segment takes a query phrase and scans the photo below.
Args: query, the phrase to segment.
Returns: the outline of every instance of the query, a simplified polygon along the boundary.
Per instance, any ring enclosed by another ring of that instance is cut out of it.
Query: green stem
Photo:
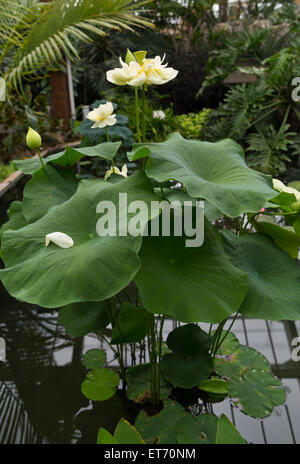
[[[106,125],[106,133],[107,141],[110,142],[110,139],[108,131],[108,127]]]
[[[158,399],[160,399],[160,392],[161,374],[161,359],[162,349],[163,333],[163,329],[166,316],[164,315],[161,320],[160,326],[159,337],[158,359],[158,383],[157,381],[158,389]]]
[[[122,336],[121,329],[116,315],[115,300],[113,296],[111,299],[111,306],[112,316],[119,333],[120,340],[120,344],[117,345],[119,353],[120,358],[119,362],[120,362],[121,375],[124,380],[125,380],[125,369],[124,364],[123,349]]]
[[[140,112],[139,103],[138,90],[136,86],[135,89],[135,102],[136,120],[136,127],[138,143],[141,143],[140,126]]]
[[[145,86],[143,86],[142,91],[142,141],[144,144],[146,135],[145,126]]]
[[[42,167],[44,168],[45,166],[43,159],[40,153],[40,149],[37,149],[37,153],[39,157]]]

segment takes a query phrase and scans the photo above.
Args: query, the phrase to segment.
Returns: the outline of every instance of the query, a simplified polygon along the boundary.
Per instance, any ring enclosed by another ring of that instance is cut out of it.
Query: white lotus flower
[[[104,104],[100,104],[98,108],[94,109],[88,113],[87,118],[95,123],[92,127],[93,128],[104,128],[107,126],[112,126],[116,124],[117,123],[116,116],[113,112],[114,110],[113,106],[111,102],[108,102]]]
[[[145,71],[147,78],[146,84],[151,85],[149,84],[160,85],[164,84],[177,77],[178,71],[173,68],[169,67],[167,63],[163,64],[165,58],[165,54],[161,60],[161,57],[157,56],[153,59],[149,59],[145,58],[143,61],[143,66],[145,67]]]
[[[106,180],[114,173],[118,175],[120,175],[126,178],[127,178],[128,168],[127,170],[127,166],[128,165],[124,164],[121,170],[118,168],[114,166],[110,166],[112,167],[107,171],[105,175],[104,180]]]
[[[274,189],[280,192],[283,192],[293,194],[295,195],[297,202],[300,201],[300,193],[297,189],[290,187],[286,186],[284,183],[277,179],[273,179],[273,185]]]
[[[45,238],[46,243],[46,247],[52,242],[59,247],[64,249],[71,248],[74,246],[74,242],[72,238],[66,234],[65,234],[61,232],[52,232],[54,233],[47,234]]]
[[[150,85],[150,84],[161,85],[177,77],[178,71],[172,68],[168,67],[168,64],[163,64],[165,56],[162,58],[158,56],[152,59],[145,58],[140,62],[132,60],[128,64],[124,62],[120,56],[121,68],[116,68],[107,72],[106,75],[108,81],[116,85],[128,85],[137,87],[141,87],[145,84]]]
[[[121,68],[116,68],[107,72],[106,75],[108,81],[116,85],[128,85],[132,86],[137,87],[143,86],[146,82],[146,76],[144,67],[137,62],[136,61],[132,61],[128,64],[124,62],[120,56]]]

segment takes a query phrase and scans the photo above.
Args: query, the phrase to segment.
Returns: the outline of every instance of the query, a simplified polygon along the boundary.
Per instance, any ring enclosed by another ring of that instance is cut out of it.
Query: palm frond
[[[6,16],[0,20],[0,66],[6,63],[4,75],[8,89],[22,89],[22,79],[38,79],[48,75],[49,70],[60,69],[66,56],[73,61],[79,58],[76,48],[76,41],[82,41],[87,42],[92,40],[95,34],[102,36],[107,34],[109,30],[123,29],[132,30],[132,27],[154,27],[151,23],[139,15],[141,8],[149,1],[115,0],[62,0],[57,0],[47,3],[39,3],[33,0],[30,7],[11,0],[6,1],[0,0],[0,7],[5,4]]]

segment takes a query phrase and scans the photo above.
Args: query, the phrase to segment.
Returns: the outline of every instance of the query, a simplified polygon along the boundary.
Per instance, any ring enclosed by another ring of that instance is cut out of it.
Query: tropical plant
[[[5,79],[8,93],[13,89],[21,90],[23,80],[39,79],[48,75],[49,71],[60,70],[67,57],[71,60],[79,58],[76,48],[76,41],[90,42],[94,33],[103,36],[110,30],[118,30],[122,28],[131,30],[132,26],[151,27],[151,23],[136,14],[143,5],[148,2],[143,1],[133,2],[129,0],[121,0],[117,2],[110,0],[71,0],[67,3],[63,0],[57,0],[42,3],[37,0],[24,1],[12,0],[0,0],[1,13],[0,24],[1,33],[0,42],[0,66],[2,70],[2,77]]]
[[[22,201],[11,203],[9,221],[1,228],[1,254],[5,267],[0,272],[0,277],[7,291],[17,299],[47,308],[60,308],[58,319],[70,336],[81,337],[92,332],[110,346],[118,363],[118,369],[111,368],[103,349],[86,352],[83,362],[88,371],[81,387],[82,395],[94,401],[104,401],[114,396],[121,383],[128,399],[140,405],[141,410],[132,426],[121,420],[113,437],[101,429],[98,441],[134,442],[143,440],[147,443],[245,443],[243,439],[224,415],[219,418],[211,413],[211,403],[230,397],[246,415],[259,419],[270,416],[275,407],[285,402],[286,393],[280,381],[273,374],[268,360],[252,348],[241,344],[230,330],[239,314],[251,318],[278,320],[299,320],[300,272],[295,260],[300,242],[300,192],[247,166],[241,147],[230,138],[213,143],[183,138],[179,133],[171,133],[164,142],[146,142],[144,115],[146,81],[161,69],[160,61],[146,58],[144,52],[128,53],[123,68],[113,71],[118,79],[135,80],[137,142],[126,156],[140,167],[130,176],[126,167],[118,168],[114,162],[122,142],[105,142],[92,147],[70,148],[46,158],[16,161],[18,168],[33,176],[25,187]],[[105,179],[79,179],[73,167],[83,160],[96,157],[109,163]],[[135,351],[148,352],[148,357],[130,366],[125,361],[125,344]],[[184,398],[203,399],[203,408],[197,417],[191,415],[186,403],[178,396],[178,390]],[[165,340],[163,329],[166,318],[171,318],[177,323]],[[288,229],[270,221],[275,216],[282,215],[290,225]],[[30,130],[27,142],[39,150],[39,137]],[[98,122],[109,127],[112,122],[106,114]],[[165,75],[169,76],[175,72],[163,67]],[[210,329],[205,331],[201,323],[210,323]],[[146,414],[151,403],[151,415]]]

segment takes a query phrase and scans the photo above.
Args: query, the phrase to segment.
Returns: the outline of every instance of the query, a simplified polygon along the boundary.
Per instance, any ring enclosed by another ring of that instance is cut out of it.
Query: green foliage
[[[147,444],[214,444],[218,443],[229,444],[237,444],[246,443],[238,432],[225,415],[223,415],[219,418],[211,414],[202,414],[196,417],[189,414],[177,403],[170,400],[165,401],[163,410],[158,414],[154,416],[148,416],[143,410],[139,415],[135,423],[136,428],[141,434]]]
[[[250,134],[247,138],[248,147],[247,149],[248,153],[247,161],[249,166],[258,168],[263,172],[267,173],[271,172],[278,175],[286,170],[285,162],[291,161],[291,159],[287,153],[289,145],[294,143],[289,139],[297,134],[294,132],[288,132],[290,125],[286,124],[281,126],[280,130],[276,131],[273,125],[264,127],[262,126],[257,128],[257,133]]]
[[[174,127],[184,138],[191,139],[197,139],[201,138],[203,127],[207,120],[211,110],[204,108],[200,113],[196,114],[192,113],[179,115],[174,118]]]
[[[58,321],[65,329],[67,334],[73,337],[80,337],[103,328],[107,326],[110,321],[110,317],[108,316],[109,302],[105,301],[100,302],[93,302],[75,303],[62,307],[59,312]]]
[[[64,56],[72,60],[79,57],[73,40],[88,42],[93,34],[105,35],[104,31],[133,26],[151,26],[151,24],[135,14],[137,10],[143,2],[137,2],[133,3],[129,0],[123,0],[117,3],[111,0],[81,1],[72,0],[67,4],[62,0],[57,0],[46,3],[33,2],[28,8],[21,5],[17,2],[1,0],[1,13],[2,51],[0,62],[1,67],[5,62],[5,71],[3,76],[6,80],[7,90],[22,88],[22,78],[38,79],[47,76],[49,70],[56,70],[61,69],[61,62],[65,61]]]
[[[127,303],[124,303],[120,309],[117,317],[112,336],[111,340],[111,344],[126,343],[131,343],[138,342],[144,339],[148,331],[148,319],[146,311],[141,307],[134,306]]]
[[[96,401],[103,401],[107,400],[112,397],[115,393],[118,387],[120,380],[118,374],[110,369],[106,368],[92,369],[87,375],[81,386],[81,390],[84,396],[88,399]]]
[[[265,357],[252,348],[244,345],[235,346],[229,341],[227,352],[232,351],[224,356],[221,349],[214,360],[214,368],[217,374],[228,379],[227,385],[228,391],[228,395],[233,398],[237,398],[243,412],[253,417],[261,418],[268,417],[273,411],[274,407],[283,404],[286,398],[286,394],[282,386],[281,382],[272,375],[270,365]],[[231,344],[231,350],[229,349]]]
[[[211,343],[211,337],[204,332],[196,325],[192,324],[188,324],[177,328],[168,335],[167,344],[172,353],[165,355],[162,359],[162,369],[167,379],[175,386],[183,388],[193,388],[209,377],[213,369],[213,365],[209,350]]]
[[[300,70],[299,49],[299,26],[297,21],[290,26],[289,31],[266,29],[259,29],[241,32],[232,36],[228,36],[223,42],[220,49],[214,52],[208,62],[207,69],[208,75],[203,85],[202,90],[217,82],[221,81],[233,71],[239,71],[256,75],[257,80],[252,83],[234,86],[228,90],[223,101],[216,110],[212,111],[205,128],[205,134],[208,140],[215,141],[228,136],[240,143],[245,149],[249,165],[261,171],[277,175],[283,173],[288,165],[293,161],[292,156],[299,156],[299,152],[296,135],[299,130],[300,113],[299,108],[299,103],[293,100],[291,85],[294,77],[299,75]]]
[[[102,367],[106,362],[106,353],[104,350],[96,349],[92,349],[88,351],[84,354],[83,361],[84,366],[89,369],[94,369]]]
[[[15,169],[13,165],[11,164],[4,164],[1,160],[0,163],[0,182],[4,181],[4,180],[14,172],[15,172]]]
[[[144,441],[134,426],[133,426],[127,421],[123,418],[121,418],[119,423],[117,426],[113,437],[109,432],[102,428],[99,429],[97,440],[97,444],[114,444],[112,445],[121,444],[144,444]]]
[[[239,237],[228,231],[223,232],[225,249],[234,264],[246,273],[248,280],[248,290],[247,295],[239,311],[247,317],[263,319],[278,320],[298,320],[300,315],[299,306],[300,290],[299,285],[300,272],[299,267],[296,262],[274,243],[272,239],[264,235],[258,234],[245,234]]]
[[[127,374],[128,386],[127,395],[129,399],[134,401],[137,403],[143,403],[149,401],[151,394],[151,367],[149,363],[134,366],[128,369]],[[157,366],[157,373],[160,377],[160,398],[164,399],[168,398],[172,388],[171,384],[167,382],[162,372],[159,374],[159,370]]]

